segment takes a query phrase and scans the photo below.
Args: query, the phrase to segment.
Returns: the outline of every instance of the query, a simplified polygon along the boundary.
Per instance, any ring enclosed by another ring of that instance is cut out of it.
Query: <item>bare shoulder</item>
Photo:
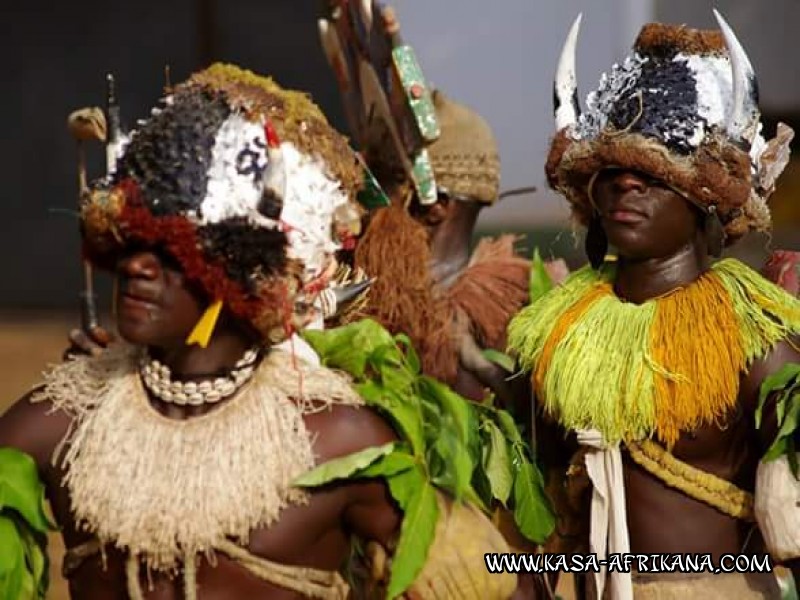
[[[333,405],[329,408],[306,416],[305,421],[307,427],[314,437],[314,450],[320,462],[353,453],[369,447],[380,446],[396,439],[396,434],[387,421],[372,409],[364,406]]]
[[[54,449],[66,434],[72,419],[63,411],[55,410],[52,404],[46,400],[34,402],[31,401],[37,390],[33,390],[15,402],[0,418],[0,447],[11,447],[16,448],[32,456],[36,461],[40,469],[44,469],[50,462]]]

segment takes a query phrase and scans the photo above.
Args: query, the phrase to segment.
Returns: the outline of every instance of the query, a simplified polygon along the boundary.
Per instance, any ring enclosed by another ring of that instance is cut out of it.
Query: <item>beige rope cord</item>
[[[285,565],[256,556],[232,542],[226,540],[218,544],[215,548],[264,581],[294,592],[298,592],[306,597],[321,600],[345,600],[349,593],[349,586],[338,572],[321,570],[308,567]],[[66,551],[62,569],[65,578],[69,578],[86,559],[101,552],[101,545],[96,538]],[[128,594],[132,600],[143,600],[144,596],[139,577],[139,557],[129,556],[126,561],[126,582]],[[197,563],[194,555],[187,555],[184,560],[184,600],[197,600]]]
[[[626,446],[631,457],[637,464],[669,486],[679,490],[694,499],[703,502],[732,517],[746,521],[754,522],[753,495],[739,488],[730,482],[696,468],[676,458],[664,448],[649,439],[639,442],[627,442]]]
[[[93,539],[73,547],[66,549],[62,563],[62,575],[65,579],[69,579],[84,562],[87,559],[101,552],[101,546],[99,540]]]
[[[126,562],[126,575],[127,589],[130,600],[143,600],[144,596],[139,579],[139,561],[137,556],[130,555]]]
[[[300,593],[307,597],[323,600],[343,600],[347,598],[349,593],[349,587],[337,571],[327,571],[308,567],[285,565],[256,556],[232,542],[226,540],[216,545],[216,549],[235,561],[261,579],[285,589]]]

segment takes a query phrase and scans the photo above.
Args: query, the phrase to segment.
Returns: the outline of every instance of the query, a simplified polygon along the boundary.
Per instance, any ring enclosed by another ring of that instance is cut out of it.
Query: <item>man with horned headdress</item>
[[[82,195],[81,220],[85,256],[95,265],[112,270],[117,275],[116,320],[122,342],[50,368],[42,384],[0,417],[0,502],[0,592],[8,598],[44,598],[46,565],[42,539],[49,526],[40,504],[44,491],[67,546],[63,569],[74,599],[302,598],[341,599],[387,588],[396,596],[434,599],[521,597],[516,574],[488,574],[483,553],[510,550],[471,485],[474,459],[462,454],[453,466],[438,456],[465,445],[476,458],[486,453],[476,427],[432,432],[436,449],[421,451],[422,435],[400,436],[396,424],[409,425],[408,409],[396,423],[373,407],[362,390],[377,389],[381,381],[358,387],[350,378],[299,353],[295,333],[320,319],[335,253],[353,237],[348,225],[365,174],[356,156],[306,95],[282,89],[274,81],[229,65],[213,65],[172,90],[131,135],[110,174]],[[405,355],[373,321],[348,331],[318,332],[328,352],[348,359],[380,340],[371,364],[390,356],[377,376],[391,379],[393,398],[408,399],[396,382],[416,381],[413,369],[399,370]],[[513,506],[512,485],[520,480],[520,510],[547,509],[530,495],[537,475],[510,417],[495,411],[524,477],[508,470],[504,498]],[[341,576],[357,542],[383,550],[371,582]],[[437,382],[419,381],[464,415],[466,408]],[[433,472],[446,486],[441,489],[429,480]],[[430,456],[437,462],[421,469]]]
[[[507,321],[528,300],[529,262],[515,254],[512,234],[483,240],[472,253],[470,247],[478,214],[498,199],[500,168],[496,138],[486,121],[474,111],[446,96],[441,90],[430,91],[411,47],[402,40],[394,11],[372,0],[356,1],[332,1],[320,23],[321,41],[340,89],[350,129],[368,165],[389,196],[391,205],[374,210],[355,256],[355,265],[375,279],[364,312],[391,330],[408,334],[420,350],[424,371],[452,386],[460,393],[474,400],[483,400],[487,389],[509,406],[513,396],[506,379],[509,373],[485,356],[483,349],[504,349]]]
[[[531,378],[542,424],[555,432],[553,444],[539,444],[570,485],[583,474],[590,481],[585,509],[591,520],[581,547],[603,559],[617,553],[668,553],[677,558],[710,552],[716,566],[723,554],[768,552],[800,576],[800,483],[796,467],[797,414],[800,409],[797,375],[800,302],[734,259],[709,260],[749,231],[769,228],[767,199],[787,161],[791,129],[781,124],[769,143],[761,135],[754,73],[744,50],[725,21],[717,14],[721,31],[700,31],[681,26],[651,24],[644,26],[629,57],[605,76],[580,113],[576,92],[575,53],[579,20],[572,26],[559,63],[555,85],[557,131],[545,166],[550,185],[566,197],[578,222],[587,227],[586,250],[590,264],[516,316],[509,327],[509,346]],[[657,564],[637,562],[631,572],[610,569],[591,577],[589,598],[780,598],[773,573],[667,573]],[[616,260],[606,260],[609,244],[615,249]],[[575,455],[569,469],[562,458]],[[556,510],[564,515],[569,507],[562,503]]]

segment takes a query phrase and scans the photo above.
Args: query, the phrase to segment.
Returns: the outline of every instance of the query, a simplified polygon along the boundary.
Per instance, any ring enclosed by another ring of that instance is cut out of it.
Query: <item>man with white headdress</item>
[[[787,161],[791,129],[779,124],[776,137],[768,142],[761,136],[755,77],[747,56],[728,25],[717,15],[721,31],[699,31],[683,26],[648,24],[641,31],[630,56],[603,78],[581,112],[577,98],[574,58],[580,17],[568,35],[555,82],[556,130],[545,169],[551,186],[566,198],[578,223],[587,227],[586,252],[591,264],[515,317],[509,328],[510,347],[530,374],[542,424],[539,449],[559,471],[576,505],[560,502],[557,509],[565,519],[570,512],[589,517],[579,546],[603,559],[615,553],[671,553],[670,565],[691,555],[711,554],[715,567],[723,554],[766,552],[800,574],[800,483],[792,472],[797,431],[791,422],[798,410],[797,375],[779,380],[768,376],[799,362],[800,302],[734,259],[709,260],[749,231],[767,231],[770,223],[766,201]],[[588,581],[590,598],[780,598],[773,573],[665,572],[662,564],[634,561],[632,573],[609,567]],[[607,260],[609,245],[615,249],[616,260]]]

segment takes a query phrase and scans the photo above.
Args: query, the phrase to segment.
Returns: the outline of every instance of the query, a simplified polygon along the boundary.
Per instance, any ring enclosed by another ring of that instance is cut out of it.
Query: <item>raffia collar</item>
[[[531,371],[537,398],[569,430],[597,428],[609,443],[657,437],[670,448],[682,432],[723,420],[737,401],[739,378],[753,360],[762,356],[780,340],[800,330],[800,302],[738,261],[728,259],[719,262],[694,283],[669,295],[637,305],[624,302],[613,294],[610,270],[594,271],[587,267],[575,273],[562,285],[522,311],[509,325],[509,346],[525,369]]]

